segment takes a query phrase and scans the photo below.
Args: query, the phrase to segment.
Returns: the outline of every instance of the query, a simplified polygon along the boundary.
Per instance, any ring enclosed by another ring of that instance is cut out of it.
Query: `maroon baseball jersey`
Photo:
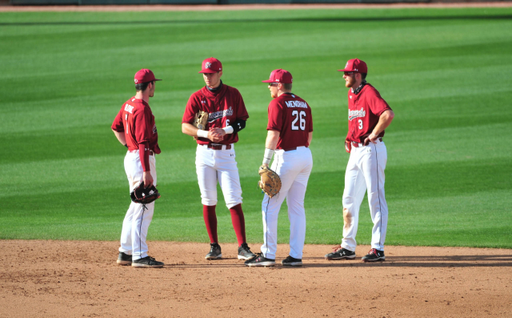
[[[154,117],[148,103],[147,104],[144,100],[133,97],[124,103],[116,117],[111,127],[115,131],[125,133],[126,140],[129,151],[138,150],[140,145],[145,145],[156,154],[161,153],[158,143],[158,135]],[[141,161],[143,164],[144,171],[149,171],[149,163],[141,157]]]
[[[364,142],[364,139],[373,131],[379,120],[380,115],[385,111],[391,109],[385,100],[381,96],[377,90],[371,84],[366,84],[357,95],[352,92],[352,88],[348,90],[348,118],[349,122],[348,127],[348,132],[346,140],[360,143]],[[383,137],[385,132],[383,130],[378,137]]]
[[[275,130],[280,132],[280,137],[278,141],[276,149],[290,150],[302,146],[309,146],[308,141],[309,133],[313,131],[313,125],[311,109],[306,101],[294,94],[288,93],[284,93],[271,101],[268,107],[268,121],[267,130]]]
[[[188,102],[183,116],[182,123],[193,123],[195,115],[199,110],[205,111],[209,113],[208,122],[205,130],[212,128],[223,128],[229,126],[238,119],[247,120],[249,116],[246,109],[242,96],[237,89],[224,84],[217,91],[211,92],[206,86],[191,95]],[[230,144],[238,142],[238,133],[226,134],[221,144]],[[197,138],[197,144],[209,144],[210,140],[203,138]]]

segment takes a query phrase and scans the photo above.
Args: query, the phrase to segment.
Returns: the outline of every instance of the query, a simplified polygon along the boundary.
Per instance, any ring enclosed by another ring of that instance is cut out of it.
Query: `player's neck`
[[[291,91],[283,91],[279,90],[277,94],[277,98],[278,97],[284,94],[291,94]]]
[[[137,91],[135,97],[137,99],[141,99],[145,101],[147,103],[149,103],[149,94],[148,90],[144,91]]]

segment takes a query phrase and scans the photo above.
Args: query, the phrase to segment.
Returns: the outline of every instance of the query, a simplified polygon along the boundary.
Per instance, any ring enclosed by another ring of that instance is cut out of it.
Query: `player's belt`
[[[358,143],[353,141],[350,143],[352,143],[352,147],[361,147],[366,146],[362,143]],[[378,140],[382,142],[382,137],[379,137]]]
[[[217,144],[213,144],[211,143],[206,146],[214,150],[227,150],[231,149],[231,145]]]

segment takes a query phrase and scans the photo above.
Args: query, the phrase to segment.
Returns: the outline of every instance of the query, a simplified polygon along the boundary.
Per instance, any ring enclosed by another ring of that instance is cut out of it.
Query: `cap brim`
[[[154,81],[162,81],[162,79],[154,79]]]
[[[217,71],[215,71],[207,69],[208,70],[202,70],[197,73],[211,73],[209,74],[213,73],[217,73]]]
[[[337,71],[341,72],[352,72],[352,70],[347,69],[344,69],[340,70]]]
[[[275,81],[269,80],[265,80],[261,82],[265,83],[272,83]]]

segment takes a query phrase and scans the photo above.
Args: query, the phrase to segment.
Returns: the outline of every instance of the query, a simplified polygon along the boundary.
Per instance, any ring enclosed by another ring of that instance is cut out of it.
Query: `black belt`
[[[231,145],[230,144],[226,145],[220,144],[208,144],[207,147],[212,149],[215,150],[223,150],[223,146],[225,146],[225,150],[227,150],[231,149]]]
[[[366,146],[362,143],[359,143],[352,141],[351,142],[352,146],[357,148],[358,147]],[[380,137],[376,139],[378,139],[378,140],[382,142],[382,137]]]
[[[283,149],[285,152],[297,150],[297,148],[302,147],[307,147],[305,146],[301,146],[292,148]]]

